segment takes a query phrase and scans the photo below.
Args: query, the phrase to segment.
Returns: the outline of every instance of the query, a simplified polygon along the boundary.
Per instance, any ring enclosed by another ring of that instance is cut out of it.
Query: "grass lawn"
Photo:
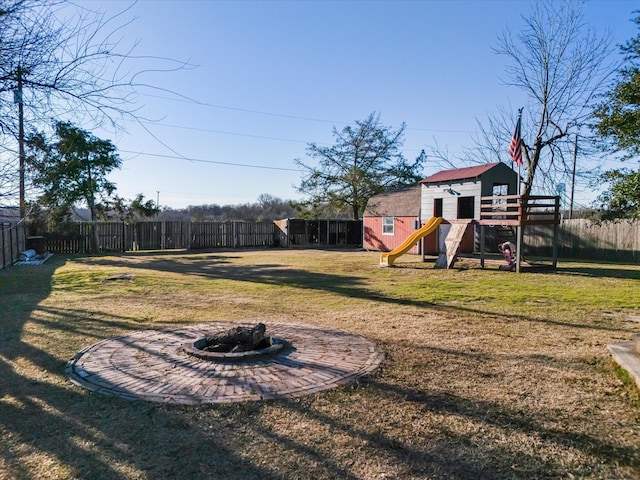
[[[16,266],[0,272],[0,479],[518,479],[531,478],[640,479],[640,391],[611,359],[606,344],[629,340],[640,331],[640,266],[560,262],[558,273],[507,273],[492,269],[462,268],[440,271],[414,257],[402,257],[395,268],[379,268],[377,253],[271,249],[255,251],[147,252],[108,256],[66,257],[57,255],[41,266]],[[101,340],[135,331],[210,321],[257,321],[306,323],[341,329],[367,336],[387,353],[378,371],[352,384],[297,399],[200,406],[181,406],[125,400],[89,392],[72,384],[63,373],[66,362],[77,352]],[[127,273],[130,280],[106,280]]]

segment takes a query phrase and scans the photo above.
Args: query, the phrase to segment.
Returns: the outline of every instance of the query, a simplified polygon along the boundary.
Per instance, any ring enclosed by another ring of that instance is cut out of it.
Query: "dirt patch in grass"
[[[55,256],[41,267],[13,267],[0,274],[0,478],[132,478],[344,479],[505,478],[640,478],[640,402],[637,388],[617,372],[605,345],[629,339],[638,331],[640,266],[561,263],[559,272],[514,274],[473,268],[443,271],[409,257],[395,268],[379,268],[376,253],[293,250],[263,250],[66,258]],[[80,350],[100,340],[138,330],[209,321],[259,320],[323,325],[366,335],[380,345],[387,355],[378,371],[344,387],[297,399],[197,407],[175,406],[128,401],[83,391],[63,376],[65,362]],[[123,273],[132,276],[125,281],[103,281]]]

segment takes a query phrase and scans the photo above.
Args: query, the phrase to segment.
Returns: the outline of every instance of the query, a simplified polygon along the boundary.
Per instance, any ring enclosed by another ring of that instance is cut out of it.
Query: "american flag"
[[[515,164],[515,165],[519,166],[523,164],[522,153],[521,125],[521,112],[519,112],[519,116],[516,125],[514,133],[509,145],[508,152]]]

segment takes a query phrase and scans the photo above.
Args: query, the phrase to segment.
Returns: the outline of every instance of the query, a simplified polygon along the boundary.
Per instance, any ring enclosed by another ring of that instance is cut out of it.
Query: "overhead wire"
[[[142,152],[138,152],[127,150],[120,150],[120,152],[134,155],[138,155],[162,158],[180,159],[193,162],[215,164],[240,167],[246,167],[270,170],[287,171],[299,172],[302,170],[292,168],[268,166],[252,164],[248,164],[232,162],[228,162],[187,157],[182,155],[171,155]]]
[[[139,95],[160,99],[184,103],[190,103],[206,107],[236,111],[261,115],[307,121],[344,125],[349,125],[351,122],[316,118],[307,116],[302,116],[263,111],[208,103],[199,101],[188,97],[174,98],[158,95],[144,93]],[[475,132],[467,130],[447,129],[438,129],[414,127],[406,127],[407,130],[421,131],[439,133],[452,133],[471,134]]]
[[[180,129],[210,133],[246,137],[260,139],[297,143],[303,143],[307,144],[312,142],[303,140],[278,137],[266,136],[233,132],[210,129],[199,127],[193,127],[162,123],[158,122],[146,122],[146,123],[164,127]]]
[[[180,159],[195,162],[271,170],[301,172],[301,169],[268,166],[243,163],[212,160],[190,157],[182,154],[171,147],[149,129],[153,126],[157,126],[191,131],[212,133],[258,139],[307,144],[314,143],[318,145],[332,145],[328,143],[278,137],[243,133],[180,125],[143,120],[136,122],[157,142],[175,155],[171,155],[124,150],[119,150],[124,153],[162,158]],[[306,121],[346,125],[349,122],[322,119],[305,116],[293,115],[242,108],[228,106],[199,101],[182,95],[178,98],[145,93],[140,95],[148,97],[184,103],[189,103],[207,107],[275,117]],[[449,133],[472,133],[464,130],[442,130],[406,127],[407,130]],[[403,149],[407,152],[418,152],[424,149]]]

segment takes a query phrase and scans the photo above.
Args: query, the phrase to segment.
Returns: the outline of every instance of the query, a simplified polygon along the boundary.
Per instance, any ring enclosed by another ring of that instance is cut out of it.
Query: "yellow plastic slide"
[[[391,266],[397,258],[408,252],[419,240],[433,233],[442,222],[444,218],[440,217],[431,217],[424,226],[414,232],[399,246],[390,252],[382,253],[380,259],[380,265]]]

